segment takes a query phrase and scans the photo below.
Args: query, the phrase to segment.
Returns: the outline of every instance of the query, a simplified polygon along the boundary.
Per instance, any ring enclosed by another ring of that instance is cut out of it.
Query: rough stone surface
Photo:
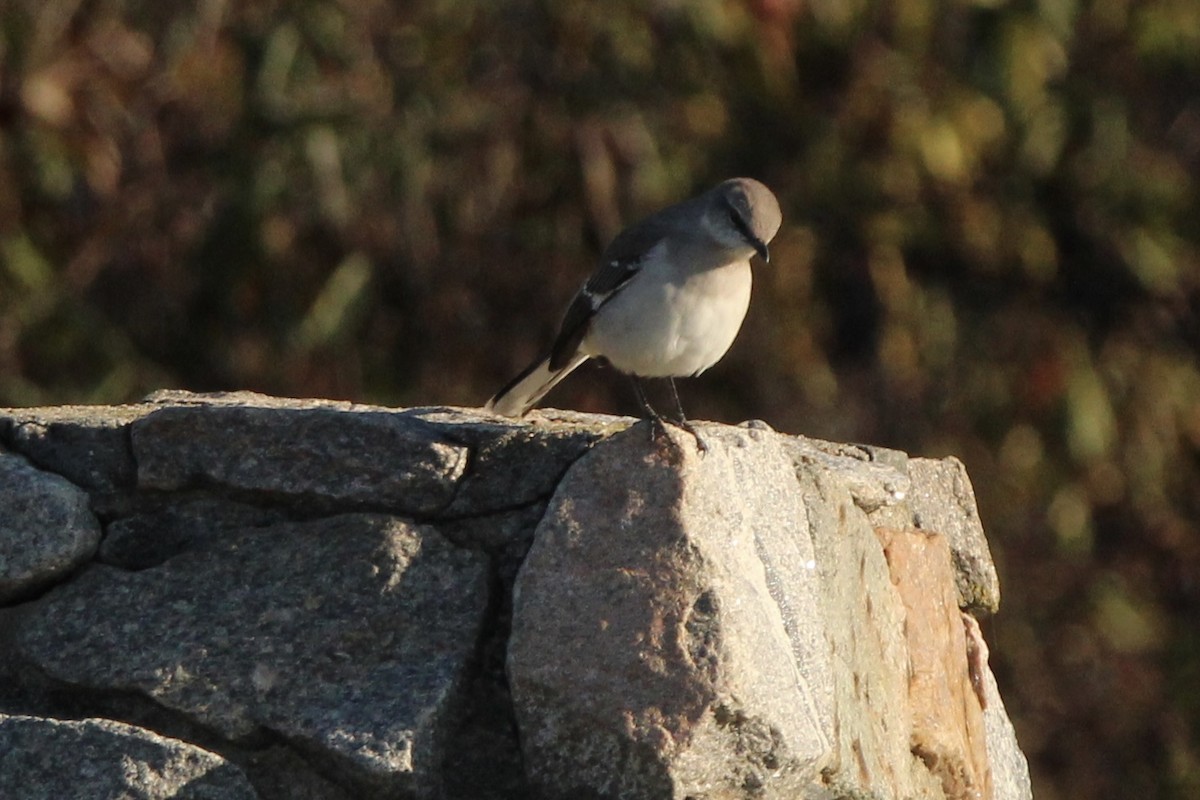
[[[602,437],[605,429],[596,425],[592,417],[590,425],[570,424],[549,424],[536,427],[482,413],[474,414],[457,409],[412,409],[405,415],[429,425],[448,439],[470,447],[472,455],[471,465],[464,475],[454,499],[439,515],[445,517],[478,516],[515,509],[547,500],[568,467]],[[606,427],[619,430],[633,420],[622,420]],[[475,424],[464,425],[465,420]]]
[[[908,467],[912,482],[911,504],[914,524],[923,530],[938,532],[946,537],[953,553],[956,583],[961,607],[989,614],[996,613],[1000,603],[1000,590],[998,578],[978,513],[973,489],[965,468],[957,458],[942,459],[912,459]]]
[[[839,474],[814,463],[801,463],[797,470],[798,489],[807,509],[807,524],[813,536],[821,585],[820,604],[810,618],[823,632],[834,664],[832,674],[835,715],[832,757],[821,776],[832,796],[883,798],[940,797],[940,785],[910,752],[907,695],[908,661],[903,632],[903,609],[896,596],[885,557],[871,522],[856,502],[850,485],[839,479]]]
[[[946,797],[955,800],[993,797],[981,700],[972,685],[966,636],[958,605],[949,547],[944,536],[914,530],[878,529],[893,584],[899,593],[904,612],[903,630],[908,654],[908,696],[912,719],[911,750],[941,782]]]
[[[657,448],[636,428],[599,445],[568,473],[544,518],[517,582],[508,668],[530,779],[546,797],[712,797],[752,791],[756,797],[793,797],[816,778],[829,750],[829,660],[820,638],[798,616],[816,603],[812,544],[801,524],[805,511],[795,491],[792,463],[781,446],[769,441],[748,452],[750,433],[705,433],[710,452],[700,458],[687,435],[673,434],[675,444]]]
[[[339,506],[389,510],[408,515],[428,516],[450,504],[467,464],[467,447],[444,440],[430,425],[412,417],[383,410],[332,404],[283,402],[245,393],[227,398],[219,405],[167,405],[132,422],[131,433],[139,489],[171,490],[213,486],[250,494],[283,495],[326,509]]]
[[[753,426],[742,432],[704,432],[711,449],[702,458],[682,434],[672,446],[650,444],[637,429],[602,442],[572,467],[549,505],[518,578],[508,667],[528,775],[541,796],[982,798],[1019,797],[1027,772],[1004,784],[994,782],[983,708],[974,687],[948,538],[915,528],[908,460],[897,454],[797,440]],[[898,532],[878,525],[882,518],[907,524]]]
[[[88,495],[61,477],[34,468],[24,458],[0,451],[0,604],[25,597],[43,588],[85,562],[96,550],[101,534],[99,525],[90,509]]]
[[[788,441],[794,457],[800,464],[817,466],[847,489],[856,506],[869,514],[882,509],[894,508],[907,496],[911,482],[907,473],[907,455],[902,452],[869,446],[837,444],[797,437]]]
[[[433,792],[442,739],[460,689],[464,664],[473,649],[487,601],[486,565],[482,555],[451,547],[436,531],[387,516],[353,514],[306,523],[284,524],[246,532],[208,549],[185,553],[155,568],[131,574],[100,565],[36,603],[16,637],[23,656],[54,678],[72,685],[138,691],[231,739],[246,739],[265,729],[282,736],[368,797],[398,792]]]
[[[66,798],[121,798],[129,800],[255,800],[259,798],[242,772],[219,756],[189,744],[122,723],[100,719],[70,721],[0,714],[0,797],[27,800],[62,800]]]
[[[100,562],[130,570],[139,570],[157,565],[178,554],[203,547],[238,528],[262,527],[285,520],[284,514],[276,508],[255,506],[209,496],[186,497],[151,509],[137,511],[108,524],[98,554]]]
[[[0,446],[25,456],[0,455],[30,483],[0,482],[0,524],[74,502],[92,536],[67,568],[0,601],[0,713],[37,716],[51,729],[68,719],[117,719],[217,759],[208,774],[240,774],[261,800],[609,798],[618,797],[911,799],[1030,798],[1028,770],[987,665],[987,648],[973,615],[994,612],[1000,596],[968,479],[958,461],[913,459],[895,450],[785,436],[761,422],[705,427],[706,456],[678,429],[651,442],[649,426],[630,419],[542,410],[519,422],[452,408],[386,409],[333,401],[162,392],[131,406],[0,410]],[[34,739],[22,738],[0,762],[38,775]],[[68,525],[52,516],[24,555],[58,547]],[[144,772],[140,745],[115,738],[133,777]],[[97,796],[67,772],[65,796]],[[204,776],[188,779],[186,790],[208,791]],[[105,528],[95,556],[96,527],[88,503]]]
[[[988,649],[977,621],[968,614],[963,614],[963,619],[969,657],[972,683],[983,706],[986,741],[994,797],[1015,800],[1032,800],[1033,796],[1027,760],[1020,749],[1013,726],[1006,713],[995,678],[988,665]]]
[[[128,436],[128,425],[148,409],[143,406],[97,407],[93,406],[63,406],[58,407],[27,409],[0,409],[0,442],[29,458],[35,465],[64,477],[84,489],[100,492],[112,492],[132,487],[135,477],[135,469]]]

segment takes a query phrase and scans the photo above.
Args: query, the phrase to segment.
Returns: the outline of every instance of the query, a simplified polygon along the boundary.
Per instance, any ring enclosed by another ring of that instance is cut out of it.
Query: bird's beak
[[[767,244],[757,239],[751,239],[751,243],[757,253],[766,263],[770,263],[770,256]]]

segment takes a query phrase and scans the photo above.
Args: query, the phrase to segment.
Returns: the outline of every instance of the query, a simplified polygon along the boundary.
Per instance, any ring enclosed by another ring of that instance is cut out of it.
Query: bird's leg
[[[668,381],[677,411],[679,427],[691,434],[695,440],[700,453],[704,453],[708,451],[708,447],[696,428],[687,420],[681,403],[673,377],[667,377]]]
[[[655,440],[659,434],[666,434],[664,419],[661,416],[650,404],[647,399],[640,380],[637,376],[631,376],[637,399],[640,406],[647,419],[651,422],[651,441]]]

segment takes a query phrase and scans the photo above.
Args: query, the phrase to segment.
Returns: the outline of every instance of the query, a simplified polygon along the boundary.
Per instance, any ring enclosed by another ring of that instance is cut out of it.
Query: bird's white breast
[[[605,357],[617,370],[643,377],[679,377],[697,375],[713,365],[725,354],[734,341],[746,314],[751,293],[752,273],[749,261],[744,259],[695,271],[674,268],[666,258],[653,260],[597,313],[581,346],[582,352],[594,357]]]

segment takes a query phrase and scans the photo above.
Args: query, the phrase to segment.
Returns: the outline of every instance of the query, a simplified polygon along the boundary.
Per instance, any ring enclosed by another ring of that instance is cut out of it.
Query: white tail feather
[[[484,406],[485,410],[511,417],[522,416],[534,407],[554,386],[589,358],[584,355],[577,355],[559,370],[550,369],[548,357],[529,368],[511,384],[503,389]]]

